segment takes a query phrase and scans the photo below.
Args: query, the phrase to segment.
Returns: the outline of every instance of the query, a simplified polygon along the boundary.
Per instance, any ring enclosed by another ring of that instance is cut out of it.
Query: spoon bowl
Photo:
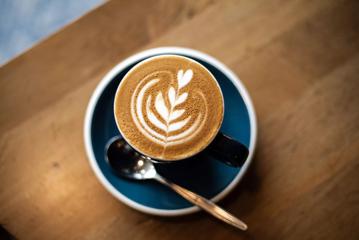
[[[156,170],[150,158],[143,155],[137,152],[123,139],[118,137],[112,138],[107,146],[107,150],[106,159],[109,164],[116,174],[129,179],[142,180],[151,179],[155,178],[156,174]]]

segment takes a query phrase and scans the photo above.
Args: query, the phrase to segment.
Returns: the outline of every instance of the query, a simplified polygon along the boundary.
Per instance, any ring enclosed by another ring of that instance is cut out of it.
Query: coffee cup
[[[122,79],[116,91],[114,102],[114,115],[118,129],[129,145],[137,151],[159,163],[166,163],[204,157],[208,155],[215,155],[220,160],[232,166],[242,166],[248,156],[248,148],[243,144],[220,132],[224,114],[224,98],[220,87],[216,79],[211,72],[200,63],[192,59],[180,55],[164,54],[147,58],[133,66]]]

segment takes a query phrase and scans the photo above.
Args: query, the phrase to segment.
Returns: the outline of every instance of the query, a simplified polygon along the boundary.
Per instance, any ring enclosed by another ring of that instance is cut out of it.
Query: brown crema
[[[223,120],[224,108],[223,97],[219,86],[213,75],[204,67],[196,61],[185,57],[174,55],[161,55],[144,60],[132,68],[123,78],[116,92],[114,106],[114,112],[117,125],[122,135],[131,146],[143,154],[158,160],[168,161],[184,159],[193,156],[208,146],[218,132]]]

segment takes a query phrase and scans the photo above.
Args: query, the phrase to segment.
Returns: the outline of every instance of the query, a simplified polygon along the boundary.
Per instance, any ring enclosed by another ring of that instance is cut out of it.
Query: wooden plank
[[[354,206],[359,199],[357,183],[349,183],[350,179],[354,182],[354,169],[358,169],[357,163],[359,144],[359,134],[355,129],[359,129],[359,112],[355,110],[359,105],[359,100],[353,98],[359,90],[359,85],[356,81],[359,71],[357,67],[359,63],[359,55],[319,80],[295,102],[282,107],[269,119],[263,123],[254,169],[253,178],[246,181],[253,182],[251,192],[255,191],[254,210],[252,225],[253,234],[261,233],[263,237],[286,239],[298,239],[298,236],[318,237],[317,228],[321,228],[320,238],[335,239],[341,238],[345,234],[353,239],[359,236],[355,229],[358,225],[352,224],[359,210],[358,206]],[[260,224],[269,219],[271,219],[271,229],[263,228]],[[332,218],[331,214],[339,218],[331,221],[325,221]],[[333,206],[343,206],[340,210]],[[241,204],[236,205],[240,212]],[[347,209],[343,209],[345,205],[349,205]],[[342,214],[347,217],[338,217]]]
[[[267,2],[255,1],[244,2],[234,1],[226,5],[215,5],[210,7],[202,14],[190,21],[182,24],[159,39],[151,42],[147,47],[153,47],[171,44],[175,41],[177,45],[199,49],[209,53],[218,58],[232,68],[240,77],[252,94],[260,118],[267,116],[275,108],[292,98],[298,97],[305,88],[310,87],[313,80],[330,70],[337,64],[351,58],[359,47],[358,15],[356,11],[359,7],[357,2],[345,1],[326,1],[322,2],[314,1],[283,1],[279,0]],[[202,29],[191,34],[183,34],[187,29]],[[280,4],[280,11],[275,12]],[[201,27],[206,25],[211,26],[206,28]]]
[[[19,239],[117,239],[300,239],[304,236],[311,239],[358,239],[359,189],[357,178],[359,149],[358,74],[359,56],[358,5],[356,1],[277,1],[206,1],[192,2],[144,1],[142,5],[132,1],[109,2],[0,69],[0,93],[3,97],[1,103],[0,132],[0,224]],[[99,184],[87,163],[82,140],[83,117],[88,100],[99,79],[119,60],[137,50],[161,45],[179,45],[200,49],[217,57],[238,73],[250,91],[255,103],[258,115],[259,133],[258,149],[254,163],[243,183],[220,204],[248,222],[250,228],[248,233],[239,232],[201,213],[190,216],[170,219],[150,216],[134,211],[116,200]]]
[[[189,4],[189,1],[143,1],[140,5],[135,1],[125,0],[127,1],[112,1],[100,7],[83,18],[49,38],[36,47],[12,61],[5,66],[0,68],[0,93],[2,97],[0,107],[5,114],[0,114],[0,133],[15,126],[22,121],[32,116],[34,112],[39,111],[60,99],[63,95],[89,81],[100,81],[93,76],[104,75],[112,66],[144,44],[149,42],[158,35],[185,20],[191,18],[211,4],[211,1],[203,0]]]

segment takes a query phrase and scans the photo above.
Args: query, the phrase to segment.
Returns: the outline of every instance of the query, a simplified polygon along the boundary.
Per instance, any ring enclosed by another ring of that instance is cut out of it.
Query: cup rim
[[[227,66],[215,58],[205,53],[195,50],[187,48],[171,46],[155,48],[142,51],[127,58],[120,62],[114,67],[104,76],[95,89],[89,101],[86,111],[84,122],[84,141],[86,153],[92,169],[100,182],[113,196],[127,205],[137,210],[150,214],[162,216],[177,216],[184,215],[199,211],[200,209],[196,206],[180,209],[167,210],[154,208],[142,205],[130,199],[115,188],[106,178],[98,166],[93,150],[91,139],[91,129],[94,111],[97,103],[102,93],[106,87],[113,79],[116,75],[130,65],[140,60],[159,54],[183,54],[187,56],[196,58],[209,63],[214,66],[220,71],[228,77],[228,78],[233,84],[241,96],[247,108],[250,122],[250,128],[251,136],[249,144],[249,154],[247,159],[238,173],[232,181],[219,193],[214,197],[211,200],[215,202],[219,201],[231,191],[239,182],[247,171],[253,159],[257,138],[257,121],[255,112],[252,101],[247,90],[235,73],[230,70]]]
[[[218,134],[223,123],[225,110],[224,99],[223,93],[221,88],[216,78],[207,68],[197,61],[188,57],[180,55],[172,54],[160,54],[162,55],[157,55],[149,57],[139,62],[135,65],[127,72],[123,78],[124,79],[136,68],[140,67],[140,65],[150,61],[154,59],[162,58],[170,56],[171,57],[175,57],[184,58],[200,66],[213,78],[219,92],[221,96],[222,102],[222,115],[218,127],[216,131],[209,140],[206,145],[204,145],[199,149],[189,154],[184,157],[176,159],[160,159],[145,153],[140,149],[132,144],[126,136],[121,128],[116,114],[114,114],[115,122],[118,129],[121,135],[130,146],[138,152],[149,157],[155,161],[153,162],[165,163],[178,162],[192,157],[204,151],[204,149],[208,147],[213,141]],[[122,79],[116,90],[115,97],[115,102],[116,104],[117,95],[121,89],[123,85],[123,81]],[[114,113],[116,108],[114,103]]]

